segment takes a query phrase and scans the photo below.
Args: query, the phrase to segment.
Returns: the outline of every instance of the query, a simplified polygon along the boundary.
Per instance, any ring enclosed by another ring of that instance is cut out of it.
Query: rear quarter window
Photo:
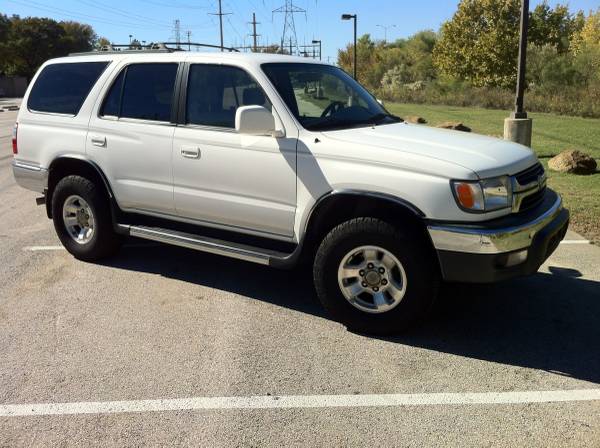
[[[95,83],[109,63],[107,60],[102,62],[68,63],[51,64],[45,67],[39,75],[29,95],[27,105],[28,109],[34,112],[56,113],[72,115],[77,115],[82,105]]]

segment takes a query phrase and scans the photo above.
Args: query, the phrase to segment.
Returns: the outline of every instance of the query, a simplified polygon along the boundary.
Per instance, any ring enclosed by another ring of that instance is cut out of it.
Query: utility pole
[[[218,6],[219,8],[218,13],[208,13],[211,15],[215,15],[219,16],[220,30],[220,44],[221,52],[225,51],[224,50],[223,29],[223,21],[222,19],[224,15],[228,15],[232,13],[223,13],[222,10],[222,4],[221,0],[218,0]]]
[[[188,47],[188,51],[191,51],[191,35],[193,33],[189,30],[187,31],[186,32]]]
[[[260,22],[256,22],[255,14],[253,11],[253,18],[252,22],[250,22],[253,26],[253,32],[251,35],[253,38],[253,47],[252,51],[255,52],[257,51],[257,37],[261,35],[257,34],[256,27],[257,24],[260,24]]]

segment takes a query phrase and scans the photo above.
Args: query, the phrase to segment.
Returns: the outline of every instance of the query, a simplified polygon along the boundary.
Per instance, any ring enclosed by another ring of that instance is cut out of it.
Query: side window
[[[186,123],[218,127],[235,128],[235,114],[238,107],[249,105],[261,105],[271,110],[271,104],[258,83],[243,70],[239,68],[229,66],[202,64],[195,64],[190,66],[187,91],[186,114]]]
[[[29,95],[27,105],[28,109],[35,112],[44,112],[77,115],[80,109],[92,88],[108,64],[108,60],[102,62],[68,63],[51,64],[45,67],[38,77]]]
[[[110,91],[105,100],[100,113],[101,116],[111,116],[118,117],[120,110],[120,104],[123,85],[126,69],[120,72],[117,78],[113,83]]]
[[[105,99],[101,112],[101,116],[112,116],[159,121],[170,121],[171,115],[171,109],[174,93],[174,87],[178,64],[174,63],[150,63],[146,64],[133,64],[126,67],[118,76]]]

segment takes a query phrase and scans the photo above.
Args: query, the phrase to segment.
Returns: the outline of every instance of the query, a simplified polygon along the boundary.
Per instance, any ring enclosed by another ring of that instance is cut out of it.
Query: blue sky
[[[219,44],[218,18],[208,14],[217,12],[217,0],[35,0],[0,0],[0,11],[5,14],[18,14],[22,16],[44,16],[56,19],[75,20],[91,24],[98,34],[116,43],[128,43],[130,34],[142,41],[165,41],[173,38],[173,24],[176,19],[180,19],[182,36],[185,41],[186,31],[191,31],[191,41]],[[384,28],[378,25],[388,26],[387,35],[388,40],[408,36],[419,30],[428,29],[437,30],[442,22],[450,18],[456,9],[457,0],[420,0],[416,1],[400,0],[295,0],[294,5],[307,10],[306,14],[295,14],[295,23],[299,44],[308,43],[314,38],[323,41],[323,56],[335,60],[338,48],[345,46],[352,38],[352,23],[340,21],[340,13],[356,13],[358,17],[358,35],[368,33],[377,38],[384,39]],[[260,44],[279,42],[283,27],[283,14],[272,14],[271,11],[284,4],[284,0],[222,0],[223,12],[232,13],[224,17],[225,45],[251,45],[251,12],[256,12]],[[569,0],[568,4],[573,11],[581,9],[587,11],[600,7],[600,0]],[[532,8],[542,0],[531,0]],[[551,0],[550,5],[558,3]]]

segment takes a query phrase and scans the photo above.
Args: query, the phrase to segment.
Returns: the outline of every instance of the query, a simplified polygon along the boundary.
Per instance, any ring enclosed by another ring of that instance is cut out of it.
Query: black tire
[[[316,255],[313,267],[313,277],[318,298],[334,319],[345,325],[351,330],[363,333],[382,335],[397,333],[409,328],[421,320],[431,308],[437,295],[439,280],[439,270],[426,239],[416,231],[409,229],[399,229],[388,223],[375,218],[361,217],[342,223],[329,232],[320,245]],[[345,255],[358,247],[370,245],[381,247],[395,256],[402,265],[406,275],[406,288],[404,296],[396,306],[388,311],[376,314],[363,311],[351,304],[345,297],[338,283],[338,268]]]
[[[95,261],[115,254],[119,249],[121,242],[120,236],[114,232],[112,224],[110,207],[108,199],[103,189],[84,177],[73,175],[65,177],[59,181],[54,190],[52,197],[52,213],[55,230],[64,247],[76,258],[86,261]],[[94,231],[89,241],[85,243],[77,243],[67,230],[63,220],[63,207],[66,199],[75,194],[85,200],[91,209],[94,219]]]

